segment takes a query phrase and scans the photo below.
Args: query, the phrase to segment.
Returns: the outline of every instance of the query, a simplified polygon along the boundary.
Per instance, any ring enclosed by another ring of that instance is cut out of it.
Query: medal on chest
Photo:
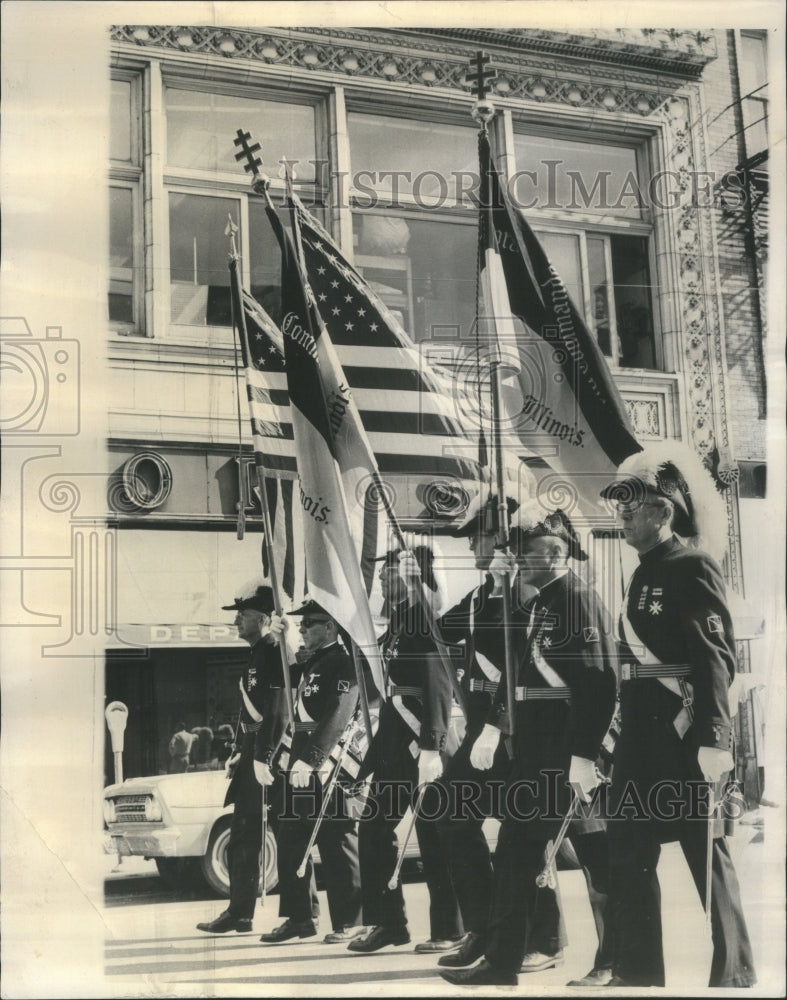
[[[247,689],[250,691],[257,685],[256,668],[252,667],[248,668],[247,683]]]
[[[308,676],[307,683],[303,689],[303,693],[304,697],[308,697],[319,691],[320,685],[316,681],[320,677],[319,673],[311,672]]]

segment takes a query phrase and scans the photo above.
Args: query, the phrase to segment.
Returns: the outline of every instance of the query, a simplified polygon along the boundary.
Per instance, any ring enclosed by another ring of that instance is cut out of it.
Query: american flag
[[[303,511],[297,500],[297,487],[291,426],[282,420],[280,408],[289,408],[281,331],[264,309],[240,285],[236,259],[231,259],[230,265],[233,306],[238,327],[242,308],[245,321],[246,338],[241,337],[241,342],[258,482],[264,483],[270,519],[272,538],[263,538],[262,549],[263,573],[269,577],[272,559],[280,589],[294,606],[300,604],[306,591],[303,522]],[[255,488],[260,504],[259,488]]]
[[[348,261],[323,227],[293,194],[292,201],[300,229],[307,276],[315,301],[344,371],[382,474],[424,474],[477,482],[479,474],[475,438],[468,436],[461,420],[462,403],[451,380],[436,373],[390,311]]]

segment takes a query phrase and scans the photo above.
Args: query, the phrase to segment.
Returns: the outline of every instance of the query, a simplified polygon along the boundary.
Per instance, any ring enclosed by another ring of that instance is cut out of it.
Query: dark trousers
[[[494,858],[494,894],[487,938],[486,957],[489,962],[507,973],[518,973],[525,954],[536,951],[550,956],[566,946],[567,940],[558,890],[537,887],[536,879],[543,869],[548,842],[554,835],[554,830],[546,830],[540,835],[537,820],[523,821],[506,817],[503,821]],[[571,835],[572,843],[585,876],[598,939],[594,968],[611,968],[614,936],[607,917],[609,873],[608,846],[606,831],[576,832]]]
[[[505,817],[502,823],[494,858],[494,888],[492,910],[487,936],[486,959],[495,967],[508,974],[517,974],[526,953],[533,950],[553,955],[564,944],[560,934],[561,920],[557,895],[538,889],[535,880],[544,867],[544,852],[551,832],[545,832],[542,837],[534,826],[538,821],[521,821]]]
[[[322,790],[316,778],[312,778],[310,786],[305,790],[282,789],[284,806],[276,822],[277,848],[277,863],[279,879],[279,915],[297,922],[319,919],[319,906],[311,854],[307,858],[303,877],[297,876],[322,803]],[[320,853],[322,875],[325,885],[332,927],[336,931],[361,924],[361,888],[359,864],[357,822],[346,817],[343,806],[343,793],[336,787],[327,806],[315,841]]]
[[[439,823],[439,830],[448,861],[449,872],[458,902],[465,931],[481,935],[486,933],[492,903],[493,881],[492,858],[483,828],[484,820],[492,816],[500,817],[504,780],[510,766],[508,755],[503,746],[498,749],[492,769],[480,772],[471,765],[469,755],[477,733],[471,733],[447,765],[440,781],[445,807]]]
[[[598,946],[594,960],[594,969],[611,969],[613,965],[614,941],[614,934],[609,905],[609,884],[610,872],[608,835],[606,830],[587,832],[576,832],[569,828],[569,835],[586,881],[588,895],[598,940]]]
[[[387,886],[395,868],[399,848],[396,827],[410,804],[414,802],[417,782],[417,764],[405,744],[389,750],[376,764],[365,815],[359,823],[359,849],[363,904],[363,923],[368,926],[404,927],[407,921],[401,882],[392,890]],[[454,939],[462,935],[463,929],[446,855],[436,820],[416,820],[415,829],[430,897],[430,936],[434,939]],[[428,788],[421,806],[428,815],[435,815],[434,790]]]
[[[260,855],[262,844],[262,822],[261,813],[238,813],[237,809],[233,815],[227,849],[227,859],[230,884],[230,898],[228,912],[237,919],[252,919],[259,890],[260,866]]]
[[[644,820],[615,819],[609,825],[611,878],[610,883],[610,902],[615,934],[614,973],[632,986],[664,986],[665,980],[662,939],[661,900],[657,869],[661,848],[656,825]],[[713,953],[709,982],[709,987],[748,987],[756,982],[752,952],[741,904],[739,887],[726,839],[722,837],[713,840],[711,922]],[[678,839],[701,900],[705,900],[707,822],[687,820],[682,823]]]

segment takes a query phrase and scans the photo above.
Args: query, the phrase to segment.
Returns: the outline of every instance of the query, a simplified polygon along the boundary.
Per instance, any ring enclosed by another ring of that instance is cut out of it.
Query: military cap
[[[320,605],[312,599],[306,599],[304,603],[297,609],[285,613],[292,616],[324,617],[329,620],[333,620],[332,616]]]

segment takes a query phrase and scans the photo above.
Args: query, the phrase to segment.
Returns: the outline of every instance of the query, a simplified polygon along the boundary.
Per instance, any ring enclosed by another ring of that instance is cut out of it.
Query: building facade
[[[197,26],[118,25],[111,30],[111,104],[109,354],[113,390],[109,429],[112,519],[128,587],[121,591],[116,643],[107,654],[107,697],[125,699],[146,720],[127,774],[162,769],[164,741],[179,715],[192,714],[186,725],[232,723],[234,678],[244,655],[218,608],[258,566],[260,518],[249,479],[252,455],[230,316],[227,217],[238,224],[244,286],[278,319],[279,271],[273,236],[232,144],[239,128],[257,140],[276,203],[284,190],[282,158],[290,162],[299,196],[327,228],[428,357],[432,347],[462,353],[475,321],[477,143],[467,71],[481,47],[497,72],[489,93],[498,111],[490,130],[513,197],[541,240],[610,366],[639,440],[680,439],[689,443],[716,473],[727,504],[729,545],[724,567],[731,590],[745,594],[747,553],[742,543],[741,504],[765,495],[764,269],[767,256],[767,131],[765,33],[628,29],[571,34],[533,29],[228,28]],[[421,475],[398,485],[402,517],[414,528],[458,511],[457,496]],[[757,764],[749,729],[744,776],[750,786]],[[748,642],[740,648],[744,670],[750,666]]]

